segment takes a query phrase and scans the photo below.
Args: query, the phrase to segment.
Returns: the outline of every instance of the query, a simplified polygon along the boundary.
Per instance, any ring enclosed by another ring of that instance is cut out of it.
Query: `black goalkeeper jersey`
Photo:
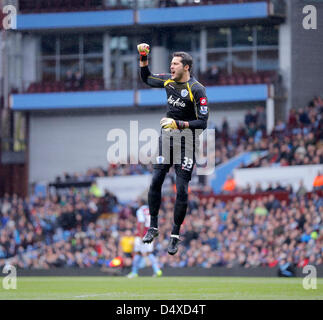
[[[167,109],[166,116],[175,120],[189,121],[189,129],[206,129],[209,114],[205,87],[198,82],[195,77],[191,77],[188,82],[177,82],[171,79],[171,74],[151,74],[147,65],[146,67],[141,67],[141,76],[143,81],[149,86],[157,88],[165,88],[167,96]]]

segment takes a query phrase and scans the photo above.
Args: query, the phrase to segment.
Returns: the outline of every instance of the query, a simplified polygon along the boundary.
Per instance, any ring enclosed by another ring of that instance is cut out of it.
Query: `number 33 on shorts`
[[[188,171],[192,168],[193,164],[193,160],[191,158],[185,157],[184,157],[182,165],[182,170],[188,170]]]

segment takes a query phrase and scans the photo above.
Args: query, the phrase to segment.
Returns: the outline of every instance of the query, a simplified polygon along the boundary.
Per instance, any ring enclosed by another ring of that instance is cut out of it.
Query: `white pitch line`
[[[132,297],[139,297],[146,296],[143,294],[137,294],[121,293],[104,293],[100,294],[96,294],[84,295],[74,296],[71,298],[85,298],[89,297],[106,296],[112,296],[110,297],[120,296],[120,294],[124,294],[128,296],[127,297],[131,296]]]
[[[101,294],[97,294],[85,295],[75,296],[72,298],[85,298],[90,297],[103,296],[108,295],[112,296],[115,294],[108,293],[105,293]]]
[[[138,297],[144,297],[147,295],[145,294],[130,294],[127,292],[124,292],[120,293],[110,293],[94,294],[84,295],[74,296],[70,298],[84,298],[102,296],[112,296],[110,297],[116,296],[120,297],[121,294],[123,294],[127,297],[135,298]],[[168,297],[171,296],[182,296],[177,293],[167,293],[163,294]],[[200,295],[202,294],[197,292],[195,293],[190,293],[190,295],[202,296]],[[218,294],[216,293],[213,295],[218,295],[222,296],[222,294]],[[159,296],[162,294],[158,293],[160,294],[155,294]],[[207,297],[207,293],[205,296]]]

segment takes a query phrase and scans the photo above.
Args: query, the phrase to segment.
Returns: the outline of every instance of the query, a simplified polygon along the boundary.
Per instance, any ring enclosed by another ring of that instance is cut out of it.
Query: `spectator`
[[[198,239],[198,233],[194,230],[192,225],[190,224],[189,223],[186,229],[187,229],[184,235],[184,238],[183,245],[189,248],[191,241],[195,239]]]
[[[220,70],[216,64],[213,64],[211,68],[209,68],[207,72],[207,76],[208,80],[211,80],[213,84],[216,84],[218,81],[220,74]]]
[[[255,188],[255,193],[259,193],[263,192],[263,190],[260,183],[258,182],[257,181]]]
[[[291,109],[289,114],[288,123],[289,128],[292,129],[296,128],[298,124],[298,118],[297,118],[295,109]]]
[[[281,191],[286,191],[286,188],[281,185],[279,181],[277,182],[276,183],[276,188],[275,186],[274,191],[283,192]]]
[[[124,265],[127,266],[131,266],[132,262],[132,255],[134,247],[134,243],[135,239],[130,229],[127,229],[124,233],[124,234],[120,236],[119,249],[120,255],[123,257],[125,257],[124,261]]]
[[[160,8],[165,7],[174,7],[178,6],[177,2],[175,1],[177,0],[159,0],[159,6]]]
[[[94,195],[96,197],[101,197],[103,196],[103,192],[101,190],[97,185],[95,182],[93,182],[89,190],[90,194]]]
[[[313,182],[314,191],[315,190],[322,190],[323,188],[323,174],[322,172],[318,172],[318,173]]]
[[[224,117],[222,123],[222,139],[223,139],[225,144],[227,144],[229,136],[229,124],[226,117]]]
[[[248,127],[249,127],[251,123],[255,123],[255,118],[250,109],[249,109],[245,115],[244,122],[247,128]]]
[[[70,91],[74,89],[73,88],[75,80],[75,76],[72,71],[73,70],[68,70],[66,73],[66,74],[64,82],[64,86],[66,91]]]
[[[265,108],[262,106],[257,106],[256,108],[256,112],[255,116],[257,128],[263,131],[267,130],[266,129],[266,115]]]
[[[254,211],[254,214],[257,215],[264,216],[268,214],[268,210],[267,209],[264,205],[264,203],[260,200],[258,200],[257,203],[257,205]]]
[[[229,175],[222,188],[222,189],[225,193],[229,193],[234,191],[236,188],[236,183],[232,175]]]
[[[74,80],[73,87],[75,90],[82,90],[84,86],[84,78],[81,73],[80,71],[77,71],[74,76]]]
[[[257,128],[254,122],[251,122],[247,130],[247,135],[250,137],[254,137],[257,131]]]
[[[284,259],[280,261],[279,264],[278,276],[281,277],[294,277],[295,275],[295,271],[294,267],[292,263],[287,261]]]
[[[305,125],[305,126],[310,124],[311,123],[308,113],[308,107],[304,109],[302,108],[299,109],[299,120],[301,124]]]
[[[279,132],[280,132],[284,131],[286,127],[285,123],[281,120],[279,120],[275,127],[275,130]]]
[[[302,179],[299,184],[299,187],[297,191],[296,192],[296,196],[301,198],[305,196],[308,191],[304,185],[304,181]]]
[[[270,182],[268,185],[267,190],[266,188],[266,192],[270,192],[274,190],[272,183]]]

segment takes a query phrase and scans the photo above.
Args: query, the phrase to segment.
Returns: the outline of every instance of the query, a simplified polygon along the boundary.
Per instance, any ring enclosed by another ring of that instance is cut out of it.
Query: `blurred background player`
[[[128,274],[128,278],[133,278],[138,276],[138,271],[142,265],[144,257],[148,255],[150,261],[154,272],[153,276],[158,277],[162,276],[162,272],[158,264],[157,258],[153,253],[154,250],[153,243],[143,243],[142,239],[145,234],[149,228],[150,224],[150,217],[149,208],[142,198],[139,202],[138,210],[136,211],[137,223],[137,227],[135,240],[134,247],[134,255],[133,259],[132,270],[130,274]]]
[[[171,73],[165,74],[151,74],[148,65],[148,56],[150,49],[148,44],[142,43],[137,46],[140,57],[140,71],[143,82],[152,87],[159,88],[165,88],[167,96],[167,109],[166,116],[160,120],[161,132],[159,139],[159,152],[153,165],[153,176],[148,195],[149,208],[151,216],[151,220],[150,227],[144,237],[142,242],[147,243],[152,242],[154,238],[158,236],[158,214],[161,202],[161,189],[169,169],[174,165],[176,176],[176,200],[174,210],[174,221],[168,246],[168,252],[171,256],[177,253],[180,240],[180,228],[185,218],[188,201],[188,184],[192,177],[192,173],[196,162],[195,152],[198,136],[206,128],[209,115],[208,104],[205,87],[198,82],[192,74],[193,61],[192,56],[185,52],[177,52],[173,53],[170,69]]]

